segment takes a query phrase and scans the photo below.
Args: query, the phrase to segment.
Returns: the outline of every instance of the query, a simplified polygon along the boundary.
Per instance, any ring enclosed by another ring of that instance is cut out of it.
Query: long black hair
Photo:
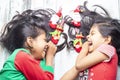
[[[93,23],[97,25],[99,30],[103,37],[111,36],[111,43],[110,44],[114,46],[116,49],[118,57],[118,65],[120,65],[120,20],[109,18],[104,18],[103,20],[95,21],[97,22]]]
[[[27,37],[30,36],[34,38],[39,34],[41,33],[36,29],[40,29],[39,28],[45,31],[46,32],[47,40],[48,41],[50,41],[51,37],[50,32],[54,31],[54,29],[50,28],[49,24],[49,20],[50,20],[53,14],[55,14],[55,11],[53,9],[47,8],[48,9],[43,9],[33,10],[29,9],[25,11],[24,11],[20,14],[18,13],[17,15],[13,16],[12,20],[9,22],[8,23],[4,28],[4,29],[0,37],[1,37],[0,39],[1,45],[7,49],[8,49],[8,51],[12,52],[14,49],[19,48],[25,47],[24,45],[24,41],[25,42]],[[65,41],[61,44],[57,45],[57,49],[56,53],[57,52],[61,51],[65,47],[67,43],[66,41],[66,37],[67,37],[65,33],[62,33],[64,40]]]
[[[24,42],[25,42],[27,37],[31,36],[32,38],[36,38],[40,33],[41,35],[41,31],[38,30],[44,30],[42,31],[46,32],[46,36],[48,36],[49,33],[47,32],[50,30],[48,22],[50,17],[49,18],[50,13],[49,16],[46,12],[45,14],[39,13],[39,17],[37,12],[41,12],[39,11],[44,12],[42,11],[47,12],[43,10],[27,10],[22,13],[20,15],[19,13],[13,17],[11,21],[9,22],[8,23],[4,28],[4,29],[1,35],[0,41],[3,46],[9,51],[11,52],[18,48],[23,48],[25,47]]]

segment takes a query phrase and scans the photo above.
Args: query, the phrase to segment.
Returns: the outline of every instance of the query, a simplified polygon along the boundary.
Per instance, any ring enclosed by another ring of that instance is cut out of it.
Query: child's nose
[[[89,35],[87,35],[86,38],[87,39],[91,36]]]

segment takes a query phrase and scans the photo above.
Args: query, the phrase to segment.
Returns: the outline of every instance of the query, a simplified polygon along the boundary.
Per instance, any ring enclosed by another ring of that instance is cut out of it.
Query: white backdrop
[[[55,10],[56,11],[60,8],[58,7],[62,7],[63,9],[62,14],[63,12],[63,16],[68,15],[72,12],[71,11],[77,7],[77,5],[83,5],[83,3],[85,0],[4,0],[0,0],[0,2],[3,2],[1,3],[0,4],[0,28],[8,21],[10,20],[12,16],[16,13],[16,11],[22,12],[23,10],[31,8],[32,9],[47,8],[51,8]],[[76,58],[76,56],[79,54],[77,53],[73,50],[69,51],[65,48],[65,49],[55,55],[55,63],[54,68],[55,66],[55,72],[54,70],[55,74],[54,73],[55,77],[55,80],[60,80],[60,77],[68,70],[74,65]],[[117,3],[120,3],[120,1],[119,0],[86,0],[87,1],[88,1],[88,5],[87,3],[88,8],[92,10],[93,9],[92,5],[96,5],[95,4],[103,6],[110,14],[113,18],[115,18],[120,19],[120,5]],[[3,58],[7,56],[1,56],[0,57],[0,63],[4,62],[3,59]],[[67,24],[64,29],[65,31],[63,32],[67,33],[67,28],[68,30]],[[2,55],[2,53],[0,53],[0,55]],[[60,41],[61,43],[61,40]]]

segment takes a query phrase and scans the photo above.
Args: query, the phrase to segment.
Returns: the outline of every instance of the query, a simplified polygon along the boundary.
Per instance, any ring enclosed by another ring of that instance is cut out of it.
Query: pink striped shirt
[[[105,54],[110,58],[106,60],[103,62],[109,62],[113,56],[115,54],[116,50],[113,46],[105,44],[102,44],[101,46],[97,48],[97,52],[98,51]]]

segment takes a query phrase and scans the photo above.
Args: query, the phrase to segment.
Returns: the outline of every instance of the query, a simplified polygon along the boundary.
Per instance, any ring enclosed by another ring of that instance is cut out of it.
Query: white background
[[[63,11],[62,12],[64,16],[67,15],[69,15],[73,9],[74,9],[79,5],[83,5],[83,2],[86,0],[0,0],[0,30],[1,28],[5,23],[9,21],[14,14],[16,14],[16,11],[21,12],[26,9],[32,9],[47,8],[51,8],[55,10],[56,12],[61,6],[63,9]],[[77,53],[73,50],[69,51],[65,48],[65,49],[55,55],[55,67],[54,65],[55,69],[55,80],[60,80],[60,77],[68,70],[74,65],[76,58],[76,56],[79,54]],[[94,8],[91,6],[96,5],[100,5],[106,9],[110,14],[113,18],[115,18],[120,19],[120,4],[119,6],[120,1],[118,0],[87,0],[88,2],[87,4],[88,8],[92,10]],[[1,63],[5,62],[3,60],[4,56],[3,55],[7,54],[5,53],[6,54],[0,53],[0,63]],[[67,33],[68,26],[67,28],[67,25],[64,29],[65,31],[63,32]]]

